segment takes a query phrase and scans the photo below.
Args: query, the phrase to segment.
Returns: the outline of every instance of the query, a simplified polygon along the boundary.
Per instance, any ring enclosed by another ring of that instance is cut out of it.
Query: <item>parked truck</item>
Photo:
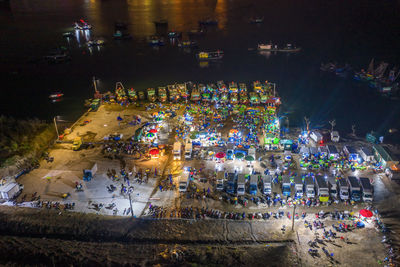
[[[228,173],[227,184],[226,192],[229,194],[233,194],[235,193],[236,185],[236,175],[233,173]]]
[[[225,173],[224,171],[218,171],[216,175],[216,190],[221,191],[224,189],[224,185]]]
[[[290,177],[287,176],[283,176],[282,179],[282,194],[285,196],[291,196],[291,186]]]
[[[350,196],[351,200],[356,201],[360,201],[361,199],[361,188],[359,182],[357,178],[353,176],[348,176],[348,181],[350,192]]]
[[[306,178],[305,176],[305,191],[307,198],[314,198],[315,196],[315,187],[314,182],[312,177],[307,176]]]
[[[181,177],[179,181],[179,186],[178,188],[179,192],[186,192],[189,185],[189,179],[190,181],[189,175],[186,177],[187,176],[183,177],[181,175]]]
[[[321,202],[328,202],[329,200],[329,189],[324,177],[319,175],[317,176],[316,177],[316,189],[318,197]]]
[[[75,151],[79,150],[83,143],[83,141],[82,137],[76,137],[73,142],[72,146],[72,150]]]
[[[263,183],[263,194],[267,195],[271,195],[272,191],[272,179],[271,175],[263,175],[262,179]]]
[[[335,200],[338,199],[338,187],[336,182],[336,178],[332,176],[328,176],[328,180],[327,178],[328,184],[330,195],[330,197]]]
[[[237,195],[244,195],[245,193],[246,181],[245,174],[241,174],[243,173],[239,174],[238,173],[237,188]]]
[[[181,160],[181,148],[182,146],[180,142],[175,142],[173,146],[173,159],[176,160]]]
[[[249,192],[251,195],[255,195],[257,194],[258,186],[258,175],[252,174],[250,177]]]
[[[360,184],[362,189],[362,195],[363,201],[370,202],[374,201],[373,200],[373,188],[370,182],[369,178],[361,177],[358,179],[360,180]]]
[[[294,177],[295,189],[295,196],[301,198],[303,195],[304,187],[303,183],[302,178],[301,176],[296,176]]]
[[[83,172],[83,180],[86,181],[91,181],[92,177],[93,178],[97,171],[97,163],[94,163],[90,169],[84,169]]]
[[[185,159],[191,159],[192,155],[192,144],[191,142],[187,142],[185,145]]]
[[[344,201],[348,200],[349,198],[349,186],[347,181],[348,180],[344,178],[340,178],[337,183],[339,186],[339,197]]]

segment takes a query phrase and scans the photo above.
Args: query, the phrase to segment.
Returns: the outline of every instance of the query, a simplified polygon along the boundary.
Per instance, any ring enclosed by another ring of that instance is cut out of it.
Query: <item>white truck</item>
[[[290,177],[289,177],[286,175],[282,177],[282,194],[285,196],[290,197],[291,195],[291,186]]]
[[[316,131],[312,131],[314,132],[311,132],[310,137],[314,142],[318,144],[322,142],[323,140],[323,136],[321,135],[322,134]]]
[[[340,138],[340,136],[338,132],[339,131],[332,131],[331,134],[331,141],[334,142],[339,142]]]
[[[187,142],[185,145],[185,159],[191,159],[192,155],[192,144],[191,142]]]
[[[272,179],[271,175],[264,175],[262,176],[263,186],[263,194],[267,195],[271,195],[272,191]]]
[[[246,181],[245,174],[238,174],[237,189],[237,195],[244,195],[245,193]]]
[[[350,191],[350,197],[352,201],[360,201],[361,199],[361,189],[360,184],[357,178],[358,177],[352,176],[348,176],[347,180],[348,180],[349,187]]]
[[[23,188],[23,186],[20,186],[18,183],[14,182],[10,182],[12,183],[8,183],[2,186],[0,186],[0,199],[10,200],[11,199],[18,196],[21,192]]]
[[[249,148],[248,151],[248,155],[253,157],[255,161],[256,159],[256,149],[254,148]]]
[[[328,185],[330,193],[331,198],[336,200],[337,198],[338,200],[338,188],[335,177],[331,176],[328,176]]]
[[[221,191],[224,189],[224,185],[225,173],[224,171],[218,171],[216,175],[216,190]]]
[[[339,192],[339,197],[343,200],[345,201],[349,199],[349,187],[346,179],[344,178],[340,178],[339,180],[338,178]]]
[[[295,189],[295,195],[296,197],[300,197],[300,199],[303,195],[304,189],[303,180],[302,182],[302,177],[300,176],[296,176],[294,177]]]
[[[362,197],[363,201],[368,202],[372,202],[373,200],[373,188],[370,182],[369,178],[361,177],[359,179],[362,190]]]
[[[181,148],[182,146],[180,142],[175,142],[173,146],[173,159],[176,160],[181,160]]]
[[[189,176],[185,177],[182,177],[182,175],[179,181],[179,186],[178,188],[179,192],[186,192],[188,188],[189,184]]]
[[[313,178],[308,176],[309,177],[305,177],[305,191],[307,198],[314,198],[315,196],[315,187],[314,183]]]

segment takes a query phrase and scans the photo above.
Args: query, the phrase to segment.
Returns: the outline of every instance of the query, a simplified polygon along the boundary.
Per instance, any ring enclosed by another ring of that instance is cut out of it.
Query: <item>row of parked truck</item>
[[[371,201],[373,200],[373,188],[370,182],[369,178],[362,177],[358,178],[353,176],[337,179],[333,177],[316,176],[315,178],[310,176],[303,178],[299,176],[294,177],[292,181],[289,176],[282,176],[282,194],[286,196],[314,198],[318,197],[321,202],[327,202],[331,199],[336,200]],[[272,176],[268,175],[259,175],[257,174],[247,175],[240,173],[226,173],[219,170],[216,177],[216,189],[220,191],[224,190],[230,194],[244,195],[246,192],[252,195],[256,195],[260,187],[261,194],[270,195],[272,192]]]

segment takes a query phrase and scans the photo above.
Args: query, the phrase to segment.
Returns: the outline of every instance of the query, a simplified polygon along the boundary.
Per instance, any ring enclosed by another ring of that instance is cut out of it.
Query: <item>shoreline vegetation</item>
[[[54,126],[50,123],[37,119],[17,119],[1,115],[0,118],[0,175],[12,175],[21,170],[35,165],[45,150],[49,148],[56,137]]]

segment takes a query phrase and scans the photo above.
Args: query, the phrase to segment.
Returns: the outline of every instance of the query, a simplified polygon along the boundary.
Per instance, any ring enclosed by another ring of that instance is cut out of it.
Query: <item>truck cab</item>
[[[296,176],[295,178],[294,176],[295,190],[295,196],[300,198],[303,197],[304,187],[303,183],[302,178],[301,176]]]
[[[256,195],[258,190],[258,175],[254,175],[254,174],[250,176],[249,193],[252,195]]]
[[[216,190],[221,191],[224,189],[224,185],[225,173],[224,171],[218,171],[216,175]]]
[[[314,182],[312,177],[305,177],[306,195],[309,198],[314,198],[315,196],[315,187]]]
[[[348,179],[341,178],[338,180],[339,190],[339,197],[343,200],[345,201],[349,199],[349,186],[347,180]]]
[[[238,174],[237,189],[237,195],[244,195],[245,193],[246,181],[245,174]]]
[[[235,193],[236,181],[236,175],[233,173],[228,173],[227,185],[226,192],[229,194],[233,194]]]
[[[189,141],[190,142],[186,142],[185,147],[185,159],[191,159],[192,155],[192,143]]]
[[[348,182],[350,189],[350,196],[351,200],[356,201],[360,201],[361,199],[361,188],[358,180],[357,177],[352,176],[348,176]]]
[[[83,141],[82,137],[76,137],[73,142],[72,146],[72,150],[76,151],[79,150],[82,145]]]
[[[263,175],[262,179],[263,183],[263,194],[266,195],[271,195],[272,191],[272,177],[269,175]]]
[[[181,177],[181,179],[179,181],[179,186],[178,188],[179,192],[186,192],[188,188],[189,184],[189,176],[185,177]]]
[[[324,177],[319,175],[317,176],[316,177],[316,187],[318,196],[320,201],[323,202],[328,202],[329,200],[329,189]]]
[[[370,182],[369,178],[361,177],[358,179],[360,180],[360,184],[362,189],[362,197],[363,201],[368,202],[372,202],[373,200],[373,188]]]
[[[282,194],[285,196],[291,196],[291,187],[290,178],[287,176],[283,176],[282,179]]]
[[[181,160],[181,148],[182,146],[180,142],[175,142],[173,146],[173,159],[176,160]]]

